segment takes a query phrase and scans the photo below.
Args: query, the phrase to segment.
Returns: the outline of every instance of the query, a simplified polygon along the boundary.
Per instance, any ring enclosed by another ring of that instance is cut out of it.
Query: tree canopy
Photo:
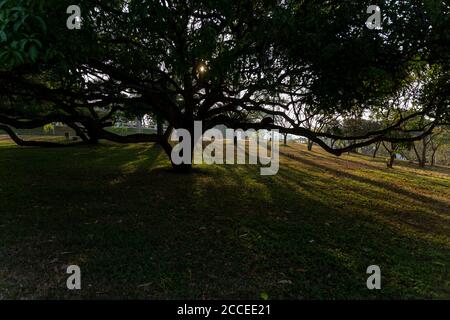
[[[159,142],[169,154],[171,147],[167,140],[171,128],[192,129],[194,120],[202,120],[204,130],[223,124],[231,128],[277,129],[281,132],[307,137],[328,151],[337,155],[355,148],[383,141],[387,142],[416,141],[431,133],[436,126],[450,122],[449,107],[449,27],[450,5],[438,0],[410,1],[378,0],[383,20],[381,29],[371,30],[365,25],[369,15],[366,11],[371,1],[331,1],[247,0],[225,1],[217,0],[125,1],[80,0],[81,29],[68,29],[66,25],[68,1],[54,0],[0,0],[0,127],[33,128],[57,121],[71,126],[86,142],[106,139],[118,142]],[[118,112],[142,113],[142,109],[156,115],[168,124],[166,134],[119,136],[107,130]],[[334,131],[325,125],[321,131],[312,130],[310,124],[312,117],[337,121],[352,117],[376,121],[384,126],[371,126],[364,132]],[[268,116],[278,117],[284,121],[266,122],[260,120]],[[338,147],[329,140],[350,142],[344,146]]]

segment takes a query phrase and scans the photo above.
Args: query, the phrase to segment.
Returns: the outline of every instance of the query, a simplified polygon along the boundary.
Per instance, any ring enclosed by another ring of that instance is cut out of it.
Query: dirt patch
[[[0,135],[0,141],[10,141],[11,140],[9,136],[5,135]]]

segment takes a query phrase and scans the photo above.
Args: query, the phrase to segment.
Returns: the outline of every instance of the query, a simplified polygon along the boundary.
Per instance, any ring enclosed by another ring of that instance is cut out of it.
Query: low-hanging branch
[[[53,148],[66,147],[70,145],[68,144],[63,144],[44,141],[27,141],[22,139],[8,126],[0,124],[0,131],[2,130],[6,132],[15,143],[20,146],[29,147],[38,147]]]

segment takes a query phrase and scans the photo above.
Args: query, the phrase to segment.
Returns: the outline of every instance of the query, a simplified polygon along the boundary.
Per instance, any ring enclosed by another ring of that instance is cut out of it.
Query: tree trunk
[[[163,126],[164,124],[163,120],[159,117],[157,117],[157,135],[161,137],[164,135],[164,130]]]
[[[413,148],[415,155],[416,153],[417,161],[419,164],[419,166],[422,161],[422,159],[420,157],[419,151],[417,150],[416,145],[417,144],[413,143]]]
[[[83,142],[88,143],[90,143],[90,138],[84,133],[82,128],[79,127],[79,126],[72,122],[68,122],[67,125],[74,130],[77,136],[81,138]]]
[[[383,141],[382,144],[385,149],[389,154],[389,158],[387,162],[387,168],[393,168],[394,160],[395,162],[396,150],[397,148],[392,142],[390,147],[389,149]]]
[[[375,149],[373,154],[373,158],[376,158],[376,156],[379,150],[381,144],[379,141],[377,144],[376,142]]]
[[[90,145],[91,144],[97,144],[99,141],[100,137],[100,133],[97,126],[95,124],[83,123],[83,124],[87,131]]]
[[[425,140],[425,138],[422,140],[423,142],[422,157],[419,163],[419,166],[423,168],[424,167],[425,167],[427,161],[426,160],[426,156],[427,144]]]
[[[395,159],[395,153],[390,153],[390,157],[387,163],[387,167],[392,169],[393,167],[393,166]]]
[[[436,150],[433,150],[433,152],[431,158],[431,166],[434,166],[435,164],[435,158]]]
[[[177,173],[187,174],[192,172],[193,153],[194,147],[194,140],[193,142],[194,136],[193,132],[192,130],[191,137],[192,138],[191,145],[191,163],[189,164],[175,164],[172,160],[172,152],[173,148],[169,141],[170,136],[173,130],[173,128],[170,124],[169,126],[166,130],[162,136],[158,135],[158,143],[161,145],[169,159],[170,159],[173,170]]]
[[[138,133],[142,133],[142,117],[138,116],[136,118],[136,125],[137,131]]]
[[[174,164],[172,161],[172,166],[173,170],[177,173],[186,174],[192,173],[192,164],[179,164],[181,165]]]
[[[313,146],[314,142],[312,140],[308,139],[307,143],[307,147],[308,151],[312,151]]]

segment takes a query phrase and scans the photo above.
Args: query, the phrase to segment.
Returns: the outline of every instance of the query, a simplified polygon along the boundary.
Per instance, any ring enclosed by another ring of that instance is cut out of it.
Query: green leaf
[[[30,45],[33,44],[37,46],[38,48],[42,48],[42,45],[40,41],[36,39],[30,39],[28,40]]]
[[[28,15],[23,15],[21,19],[15,22],[14,27],[14,32],[17,32],[20,28],[23,24],[24,25],[26,18],[27,20]]]
[[[35,46],[31,46],[29,52],[30,60],[33,62],[35,62],[38,56],[38,50]]]
[[[9,1],[7,0],[3,0],[1,1],[0,2],[0,9]]]
[[[263,300],[267,300],[269,299],[269,295],[265,292],[261,292],[260,294],[260,298]]]
[[[47,31],[47,27],[44,21],[40,16],[36,16],[35,19],[39,22],[44,33],[48,32]]]
[[[25,62],[23,57],[21,53],[17,51],[13,51],[12,53],[14,58],[12,62],[13,65],[17,65],[22,64]]]
[[[28,39],[23,39],[19,41],[19,47],[21,51],[25,51],[25,48],[28,42]]]
[[[2,61],[2,59],[5,59],[3,58],[9,54],[9,52],[7,51],[3,52],[0,54],[0,61]]]
[[[7,36],[5,32],[4,31],[0,31],[0,42],[6,42],[7,40]]]

